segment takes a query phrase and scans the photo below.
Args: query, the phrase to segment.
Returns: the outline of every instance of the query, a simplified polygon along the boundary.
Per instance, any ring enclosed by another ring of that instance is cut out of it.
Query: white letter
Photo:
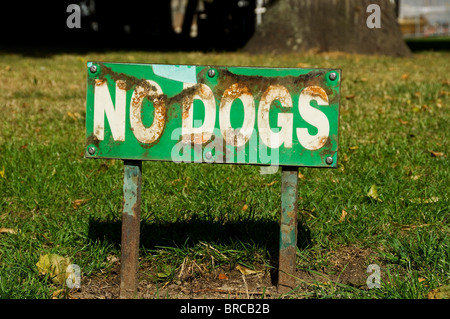
[[[375,287],[378,288],[380,288],[380,278],[381,280],[380,271],[380,267],[376,264],[372,264],[367,267],[367,272],[372,274],[367,278],[366,282],[369,289],[371,289]]]
[[[124,81],[118,80],[116,83],[116,90],[115,109],[113,104],[107,84],[105,79],[101,80],[97,79],[95,80],[94,99],[94,134],[98,140],[104,140],[104,118],[105,112],[109,123],[114,141],[125,141],[125,114],[126,94]]]
[[[205,144],[211,137],[215,124],[216,107],[213,93],[207,85],[203,84],[198,84],[184,83],[183,88],[187,89],[191,87],[196,86],[193,96],[186,98],[182,105],[183,109],[182,116],[182,139],[184,143]],[[205,110],[205,117],[202,126],[194,128],[193,121],[193,117],[194,99],[198,99],[203,102]]]
[[[68,288],[72,289],[73,288],[81,288],[81,274],[80,267],[76,264],[70,264],[66,269],[66,273],[70,273],[66,280],[66,284]]]
[[[369,15],[366,21],[366,24],[368,28],[381,28],[381,21],[380,10],[380,6],[376,4],[370,4],[367,8],[366,13],[373,12],[371,15]]]
[[[245,145],[251,136],[254,128],[255,116],[255,105],[253,96],[245,85],[239,83],[235,83],[226,90],[225,91],[221,100],[219,111],[219,120],[221,133],[227,144],[239,147]],[[233,102],[237,97],[242,101],[244,108],[244,121],[241,129],[234,129],[231,127],[230,116],[231,107]]]
[[[130,122],[131,128],[137,140],[142,143],[149,144],[154,142],[161,136],[165,126],[165,117],[166,113],[164,101],[161,97],[163,93],[161,88],[155,81],[148,80],[142,84],[138,84],[135,89],[132,96],[130,108]],[[148,128],[143,125],[142,121],[141,112],[143,99],[148,96],[153,100],[154,112],[154,119],[152,125]]]
[[[67,27],[71,29],[74,28],[81,28],[81,18],[80,11],[81,13],[80,6],[75,4],[71,4],[67,6],[66,12],[68,12],[68,13],[73,11],[73,13],[67,18],[66,23]]]
[[[297,136],[301,145],[307,149],[311,150],[315,150],[319,149],[327,142],[329,134],[329,123],[328,119],[324,113],[313,107],[309,104],[312,100],[316,100],[320,106],[328,106],[328,97],[325,91],[321,87],[315,86],[311,86],[304,89],[299,96],[299,104],[298,104],[300,115],[304,120],[318,129],[318,133],[313,136],[309,134],[307,128],[297,128]]]
[[[258,110],[258,130],[261,139],[265,145],[271,148],[279,148],[283,143],[286,148],[292,148],[293,122],[293,113],[278,113],[278,120],[277,125],[282,128],[277,134],[270,129],[269,118],[269,114],[271,103],[276,100],[280,101],[283,108],[292,107],[292,99],[288,91],[284,86],[278,85],[271,85],[264,93],[261,98]]]

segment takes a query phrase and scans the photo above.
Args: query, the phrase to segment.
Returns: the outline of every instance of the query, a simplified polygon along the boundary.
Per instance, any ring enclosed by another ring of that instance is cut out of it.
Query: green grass
[[[339,168],[335,170],[300,168],[304,178],[299,180],[299,215],[307,224],[306,242],[299,242],[297,268],[324,275],[331,267],[329,255],[343,247],[354,246],[372,250],[374,262],[380,265],[382,274],[381,288],[372,290],[331,280],[317,280],[305,290],[303,285],[287,297],[296,297],[296,293],[308,298],[425,298],[430,290],[449,283],[450,274],[448,134],[450,95],[448,62],[450,53],[421,53],[410,59],[356,56],[342,54],[255,56],[237,53],[160,53],[128,52],[55,54],[47,57],[33,57],[16,53],[0,52],[0,102],[2,113],[0,120],[0,172],[4,166],[4,176],[0,175],[0,228],[13,229],[16,233],[0,233],[0,298],[50,298],[59,287],[40,275],[35,265],[42,254],[53,253],[67,257],[80,266],[83,278],[107,272],[112,266],[107,257],[120,255],[120,241],[123,165],[121,161],[83,159],[86,81],[85,66],[88,60],[105,61],[186,64],[210,64],[283,67],[339,67],[343,73],[341,102]],[[207,273],[220,268],[233,270],[238,263],[250,268],[275,269],[278,249],[280,202],[280,174],[260,175],[257,166],[187,164],[143,162],[141,265],[146,266],[143,271],[156,283],[163,284],[176,279],[184,262],[194,262]],[[379,201],[366,197],[371,185],[377,185]],[[78,208],[73,201],[87,199]],[[340,222],[342,210],[347,212],[345,220]],[[433,156],[431,152],[442,152],[444,156]],[[202,274],[193,270],[193,278]]]

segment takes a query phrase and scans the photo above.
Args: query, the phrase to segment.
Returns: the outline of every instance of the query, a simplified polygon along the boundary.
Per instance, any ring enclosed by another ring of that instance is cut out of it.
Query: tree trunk
[[[252,53],[283,53],[316,50],[320,52],[337,51],[365,54],[377,54],[393,56],[410,56],[411,52],[404,41],[396,19],[394,5],[388,0],[278,0],[269,8],[263,18],[262,23],[243,50]],[[372,11],[366,12],[369,4],[379,4],[381,28],[370,28],[367,24],[368,17],[372,17]]]

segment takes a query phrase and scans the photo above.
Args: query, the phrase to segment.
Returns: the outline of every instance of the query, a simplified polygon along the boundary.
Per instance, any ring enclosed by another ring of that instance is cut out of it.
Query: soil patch
[[[175,279],[166,282],[155,280],[153,265],[140,265],[137,299],[259,299],[263,298],[268,299],[284,297],[278,293],[274,278],[273,269],[261,267],[257,271],[245,275],[238,268],[230,269],[217,269],[213,272],[208,272],[193,260],[179,270]],[[305,298],[305,292],[311,291],[313,286],[329,282],[340,283],[362,289],[367,289],[366,280],[369,275],[366,271],[372,259],[373,251],[355,246],[345,246],[338,250],[328,253],[328,259],[329,267],[320,271],[312,271],[298,270],[296,274],[298,286],[294,292],[286,295],[290,298]],[[83,278],[80,289],[71,292],[71,297],[81,299],[118,299],[120,291],[120,261],[116,260],[111,270],[106,274],[97,274],[93,276]]]

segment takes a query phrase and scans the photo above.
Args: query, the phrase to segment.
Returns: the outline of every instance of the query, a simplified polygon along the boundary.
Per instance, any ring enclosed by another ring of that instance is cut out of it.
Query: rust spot
[[[251,95],[251,93],[247,85],[241,82],[239,82],[232,85],[227,89],[224,92],[222,98],[223,100],[227,100],[232,101],[240,97],[245,94],[247,94]],[[220,105],[224,105],[224,102],[223,104]]]
[[[121,80],[117,81],[117,87],[122,90],[126,90],[126,85],[125,81]]]
[[[208,134],[202,133],[197,134],[191,133],[193,134],[188,134],[182,135],[181,139],[183,143],[194,144],[203,144],[207,142],[211,139]]]
[[[100,79],[95,79],[95,86],[99,86],[103,85],[106,81],[106,79],[104,78]]]
[[[313,97],[320,97],[322,100],[327,101],[328,101],[328,97],[326,93],[322,87],[318,86],[310,86],[304,89],[304,93],[309,95]]]

